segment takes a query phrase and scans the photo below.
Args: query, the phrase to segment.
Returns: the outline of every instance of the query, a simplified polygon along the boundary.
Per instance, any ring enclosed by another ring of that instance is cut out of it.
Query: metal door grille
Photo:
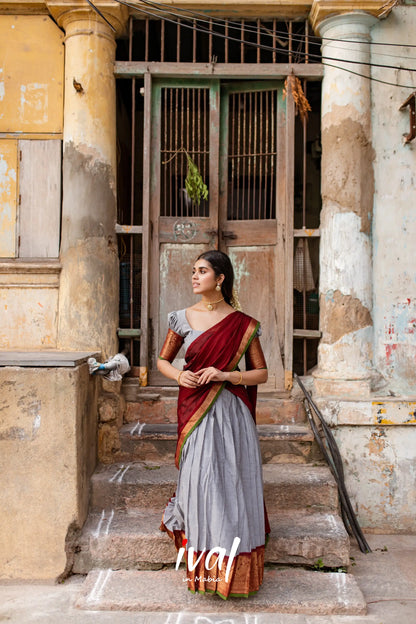
[[[190,200],[185,188],[185,180],[187,173],[187,153],[197,166],[204,181],[209,188],[209,88],[163,88],[162,93],[161,128],[161,216],[172,217],[208,216],[208,200],[201,200],[199,205]]]
[[[228,220],[237,220],[276,219],[275,196],[276,178],[275,174],[276,162],[276,116],[277,94],[276,90],[236,93],[230,94],[229,105],[229,140],[228,153],[229,187]]]

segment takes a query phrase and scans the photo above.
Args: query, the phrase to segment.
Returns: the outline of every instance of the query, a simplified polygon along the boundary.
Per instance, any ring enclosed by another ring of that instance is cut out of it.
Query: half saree
[[[168,533],[178,550],[186,544],[185,561],[187,565],[186,578],[190,592],[219,594],[223,599],[236,596],[245,598],[258,590],[263,580],[265,543],[269,528],[263,498],[261,459],[255,423],[256,388],[222,382],[213,382],[196,388],[179,387],[178,408],[178,438],[176,454],[176,465],[179,469],[177,489],[165,508],[160,529]],[[241,312],[234,312],[205,332],[190,328],[185,309],[169,314],[169,331],[159,357],[172,362],[183,343],[186,350],[184,369],[195,371],[210,366],[226,371],[234,371],[245,354],[247,369],[266,368],[258,337],[261,333],[258,322]],[[214,556],[207,560],[208,551],[215,548],[225,549],[225,559]],[[241,540],[236,552],[231,550],[237,536]],[[189,569],[188,558],[191,547],[191,561],[193,570]],[[226,575],[228,560],[232,553],[232,562]]]

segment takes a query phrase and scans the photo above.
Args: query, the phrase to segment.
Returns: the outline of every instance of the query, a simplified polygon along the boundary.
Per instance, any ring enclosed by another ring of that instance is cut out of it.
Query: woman
[[[169,330],[158,361],[158,371],[179,384],[178,411],[178,438],[176,459],[179,475],[176,494],[168,502],[160,528],[172,537],[178,550],[186,544],[187,579],[190,592],[215,593],[226,599],[232,596],[247,596],[259,589],[263,578],[265,541],[269,528],[263,500],[261,458],[255,424],[256,386],[267,381],[268,372],[258,337],[261,332],[257,321],[232,307],[234,273],[229,257],[220,251],[213,250],[201,254],[193,267],[192,278],[193,292],[202,298],[190,308],[169,314]],[[186,350],[184,370],[180,371],[171,364],[183,343]],[[238,365],[244,354],[246,358],[246,371],[240,372]],[[219,556],[210,556],[209,551],[216,548]]]

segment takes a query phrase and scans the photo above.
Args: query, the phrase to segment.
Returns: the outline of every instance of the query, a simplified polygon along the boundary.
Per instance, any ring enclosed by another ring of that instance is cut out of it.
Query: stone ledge
[[[352,425],[357,426],[409,426],[416,425],[416,397],[380,397],[374,396],[360,400],[348,400],[344,398],[337,399],[333,397],[329,398],[317,397],[315,401],[319,409],[322,411],[326,421],[329,425],[334,426]]]
[[[32,367],[36,368],[41,367],[49,368],[54,367],[75,367],[85,363],[89,357],[99,357],[100,353],[96,351],[92,352],[48,350],[49,351],[0,351],[0,367],[10,366],[17,367]]]

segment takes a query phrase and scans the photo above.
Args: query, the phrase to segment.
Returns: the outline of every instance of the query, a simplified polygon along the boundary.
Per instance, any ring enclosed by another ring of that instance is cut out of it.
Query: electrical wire
[[[265,50],[271,52],[277,52],[296,55],[318,58],[322,65],[333,68],[385,85],[409,89],[415,89],[415,85],[410,85],[400,84],[378,78],[374,76],[361,73],[326,61],[332,61],[340,63],[353,63],[361,66],[366,65],[372,67],[402,71],[416,72],[416,69],[381,64],[363,63],[349,59],[340,59],[329,57],[322,61],[320,56],[298,50],[283,50],[270,46],[236,38],[204,28],[199,27],[166,17],[166,14],[171,15],[177,18],[182,19],[175,12],[163,10],[163,15],[148,10],[142,9],[130,3],[126,0],[115,0],[120,4],[127,6],[135,11],[154,18],[162,19],[167,22],[187,28],[191,30],[223,39],[230,40],[234,42]],[[148,4],[147,0],[141,0],[143,4]]]
[[[390,69],[398,71],[403,71],[416,72],[416,68],[405,67],[369,62],[362,62],[351,59],[341,59],[327,56],[324,62],[329,61],[363,65],[385,69]],[[193,26],[180,22],[181,25],[200,32],[233,41],[240,44],[243,40],[214,32],[209,29]],[[311,52],[280,50],[282,52],[297,54],[306,57],[321,60],[321,55],[315,54]],[[275,47],[244,40],[244,44],[269,51],[276,51]],[[163,16],[167,14],[179,19],[183,19],[174,11],[164,9],[161,18],[176,24],[177,22]],[[152,0],[141,0],[142,4],[146,5],[155,6],[157,11],[162,11],[161,6]],[[142,9],[138,9],[135,5],[125,2],[129,6],[141,12],[147,13]],[[196,20],[199,22],[210,24],[216,20],[210,21],[206,19]],[[281,38],[289,40],[287,33]],[[149,12],[150,15],[154,17],[160,15]],[[258,30],[254,29],[252,32],[256,34]],[[291,36],[292,40],[296,37],[292,34]],[[294,39],[303,43],[303,40]],[[241,24],[238,29],[241,31]],[[405,88],[414,88],[412,86]],[[249,29],[245,28],[245,31]]]
[[[228,26],[233,25],[238,29],[242,25],[238,22],[219,17],[211,18],[207,18],[206,14],[197,12],[193,10],[180,7],[175,7],[175,11],[184,13],[185,17],[190,16],[189,19],[197,19],[200,21],[209,23],[210,20],[217,25]],[[416,48],[416,44],[391,43],[383,42],[371,42],[371,45],[377,45],[399,47]],[[144,4],[148,4],[152,5],[158,10],[162,12],[166,12],[166,5],[159,3],[154,0],[139,0]],[[323,37],[327,41],[340,42],[344,43],[361,44],[361,41],[353,40],[346,40],[327,37]],[[315,42],[310,42],[319,45],[322,43],[322,38],[316,35],[308,35],[310,40],[315,39]],[[247,23],[245,30],[257,33],[257,28]],[[273,32],[283,36],[287,36],[287,32],[277,30]],[[292,39],[303,36],[296,33],[292,35]],[[272,36],[274,36],[267,31],[269,30],[263,27],[263,32]],[[292,22],[296,24],[300,22]]]

